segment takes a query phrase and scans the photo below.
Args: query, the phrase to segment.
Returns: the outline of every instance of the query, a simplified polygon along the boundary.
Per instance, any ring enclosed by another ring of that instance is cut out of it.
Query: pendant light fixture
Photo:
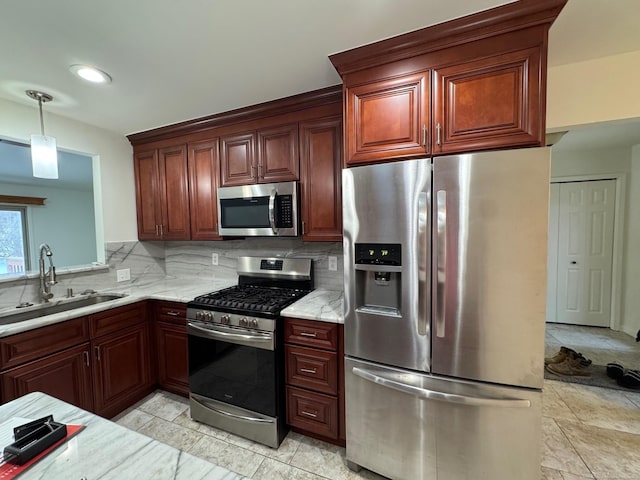
[[[31,152],[33,176],[41,178],[58,179],[58,170],[56,141],[54,137],[46,136],[44,132],[44,125],[42,109],[42,104],[54,100],[51,95],[41,92],[33,90],[27,90],[26,93],[31,99],[38,100],[41,130],[41,135],[35,134],[31,135]]]

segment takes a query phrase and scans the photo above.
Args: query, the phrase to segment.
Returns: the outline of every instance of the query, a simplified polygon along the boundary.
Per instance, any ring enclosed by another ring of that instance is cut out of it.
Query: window
[[[0,274],[13,273],[22,273],[30,270],[30,264],[28,248],[27,226],[26,215],[27,217],[26,207],[18,206],[8,206],[0,205]]]

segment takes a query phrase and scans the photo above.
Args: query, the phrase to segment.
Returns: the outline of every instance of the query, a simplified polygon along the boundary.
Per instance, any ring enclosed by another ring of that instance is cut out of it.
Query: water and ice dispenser
[[[362,243],[355,243],[355,289],[356,303],[355,312],[392,316],[401,316],[402,286],[402,279],[401,244]]]

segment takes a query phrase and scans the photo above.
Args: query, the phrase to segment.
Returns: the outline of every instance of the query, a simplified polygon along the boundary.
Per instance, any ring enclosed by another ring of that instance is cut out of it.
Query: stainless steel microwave
[[[299,231],[298,204],[298,182],[288,182],[226,187],[218,187],[218,223],[220,235],[239,236],[297,236]]]

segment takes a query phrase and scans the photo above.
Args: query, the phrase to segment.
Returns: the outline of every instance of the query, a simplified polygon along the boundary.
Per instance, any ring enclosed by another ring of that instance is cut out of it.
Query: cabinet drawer
[[[144,321],[146,320],[146,301],[133,304],[97,313],[89,316],[90,330],[91,339],[102,335],[120,330]]]
[[[300,345],[326,349],[336,351],[338,343],[337,324],[306,320],[285,318],[285,342]]]
[[[319,393],[310,392],[293,387],[287,387],[287,423],[292,426],[297,427],[328,438],[336,439],[338,435],[338,419],[337,398]]]
[[[309,389],[329,394],[337,395],[337,354],[332,352],[297,346],[285,345],[286,361],[286,383],[292,385]]]
[[[87,316],[55,324],[14,335],[0,338],[0,369],[10,368],[21,364],[87,341],[89,340],[89,332]]]
[[[186,305],[181,303],[173,302],[155,302],[155,320],[178,324],[181,325],[186,325]]]

